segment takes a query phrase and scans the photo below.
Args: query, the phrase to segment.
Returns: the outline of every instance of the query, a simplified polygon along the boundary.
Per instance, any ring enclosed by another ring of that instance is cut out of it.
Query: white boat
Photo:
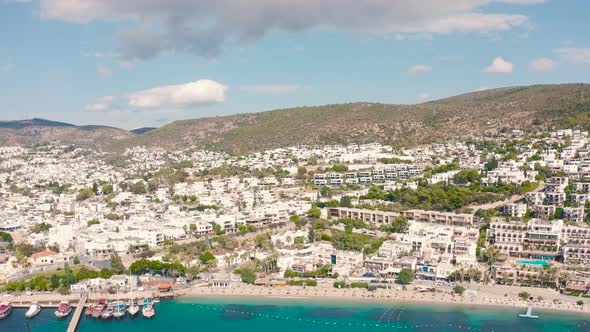
[[[153,318],[155,315],[155,310],[151,301],[146,299],[143,303],[142,314],[145,318]]]
[[[131,302],[127,310],[130,315],[133,316],[134,316],[140,311],[140,307],[138,305],[134,303],[133,296],[133,289],[131,286]],[[131,278],[131,273],[130,276]]]
[[[523,318],[527,318],[536,319],[539,317],[536,315],[532,315],[532,311],[533,309],[532,307],[528,307],[526,313],[524,314],[519,314],[519,317]]]
[[[37,303],[33,303],[29,308],[25,314],[26,317],[29,318],[35,317],[41,310],[41,306]]]

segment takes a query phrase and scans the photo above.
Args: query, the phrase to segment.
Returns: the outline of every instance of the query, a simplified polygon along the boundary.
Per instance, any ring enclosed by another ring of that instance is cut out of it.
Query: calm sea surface
[[[464,331],[490,332],[567,331],[590,331],[590,316],[542,312],[535,312],[540,315],[540,319],[528,319],[518,318],[518,312],[511,310],[501,310],[482,308],[471,308],[385,304],[326,303],[306,302],[287,299],[281,300],[209,299],[186,298],[166,301],[156,304],[156,317],[150,321],[138,314],[139,318],[105,321],[82,318],[78,331],[82,332],[115,331],[167,332],[178,331],[229,331],[249,332],[270,331],[289,332],[336,331],[340,332],[353,331]],[[53,315],[54,309],[44,309],[39,315],[30,321],[30,331],[39,332],[65,331],[69,320],[57,320]],[[15,309],[10,317],[0,321],[0,332],[29,331],[24,316],[26,309]]]

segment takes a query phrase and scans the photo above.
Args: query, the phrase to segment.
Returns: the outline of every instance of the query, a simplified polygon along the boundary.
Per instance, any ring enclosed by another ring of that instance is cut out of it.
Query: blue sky
[[[363,101],[390,103],[417,103],[486,88],[547,83],[587,82],[590,75],[590,26],[586,23],[590,8],[585,0],[371,0],[364,1],[340,0],[220,0],[213,2],[206,0],[0,0],[0,119],[9,120],[39,117],[79,124],[104,124],[130,129],[145,126],[158,126],[180,119],[259,111],[298,106]]]

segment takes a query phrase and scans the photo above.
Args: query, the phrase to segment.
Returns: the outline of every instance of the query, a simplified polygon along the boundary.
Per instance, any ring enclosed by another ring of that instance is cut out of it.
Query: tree
[[[479,182],[480,176],[478,171],[474,169],[466,169],[460,171],[456,174],[454,175],[453,179],[453,183],[460,185],[463,185],[471,183],[475,183]]]
[[[215,261],[216,258],[215,257],[210,251],[206,251],[199,256],[200,261],[204,264],[207,264],[212,261]]]
[[[453,287],[453,292],[460,295],[463,295],[464,291],[465,293],[465,288],[463,286],[457,285]]]
[[[10,234],[6,232],[0,231],[0,242],[14,243],[13,242],[13,238]]]
[[[352,206],[352,200],[350,196],[342,196],[340,200],[339,205],[342,207],[346,207],[351,208]]]
[[[31,228],[31,232],[37,234],[48,231],[52,226],[52,225],[45,222],[41,222],[43,223],[38,223],[34,224]]]
[[[94,194],[94,190],[93,192],[92,188],[85,188],[81,190],[80,190],[76,198],[77,201],[84,201],[93,196]]]
[[[529,299],[530,295],[528,292],[523,292],[525,291],[518,293],[518,297],[525,301]]]
[[[405,268],[401,270],[398,276],[398,281],[402,284],[410,284],[415,278],[415,274],[411,269]]]
[[[76,257],[78,256],[74,257],[73,262],[74,265],[76,265],[80,264],[80,261],[78,257]]]
[[[192,280],[196,279],[198,276],[200,272],[200,267],[197,265],[193,265],[189,267],[187,267],[185,272],[187,279]]]
[[[111,265],[112,270],[117,274],[122,274],[126,270],[124,265],[119,255],[115,252],[111,255],[110,259]]]
[[[103,184],[101,190],[101,191],[104,195],[108,195],[112,193],[113,193],[113,185],[111,184]]]
[[[240,270],[240,276],[242,281],[249,284],[253,284],[257,278],[257,276],[255,272],[251,269],[249,268],[244,268]]]
[[[580,300],[579,300],[575,303],[579,306],[583,306],[584,305],[584,301]]]
[[[310,217],[315,219],[320,218],[321,214],[321,210],[317,207],[316,208],[315,206],[310,209],[309,209],[307,213]]]

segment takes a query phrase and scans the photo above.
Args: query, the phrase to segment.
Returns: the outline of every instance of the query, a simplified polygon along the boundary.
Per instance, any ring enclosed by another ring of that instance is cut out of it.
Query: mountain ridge
[[[574,83],[570,84],[541,85],[508,87],[468,93],[419,104],[403,105],[363,102],[300,107],[251,113],[176,121],[146,133],[116,142],[112,147],[116,150],[131,146],[140,145],[170,149],[193,147],[241,154],[298,144],[338,144],[379,142],[396,146],[403,146],[434,142],[441,139],[499,131],[506,128],[528,129],[552,126],[590,126],[590,88],[588,84]],[[585,101],[584,92],[589,96]]]
[[[167,149],[182,149],[190,147],[227,152],[233,154],[243,154],[276,148],[297,145],[368,143],[378,142],[395,146],[408,146],[433,142],[443,139],[488,133],[495,133],[509,128],[520,129],[541,129],[551,127],[577,127],[590,128],[590,85],[580,83],[508,87],[468,93],[419,104],[406,105],[365,102],[311,106],[176,121],[158,128],[145,127],[129,131],[107,126],[80,126],[38,118],[25,120],[0,122],[0,145],[20,145],[44,142],[86,143],[99,145],[112,152],[120,152],[129,147],[140,146]]]

